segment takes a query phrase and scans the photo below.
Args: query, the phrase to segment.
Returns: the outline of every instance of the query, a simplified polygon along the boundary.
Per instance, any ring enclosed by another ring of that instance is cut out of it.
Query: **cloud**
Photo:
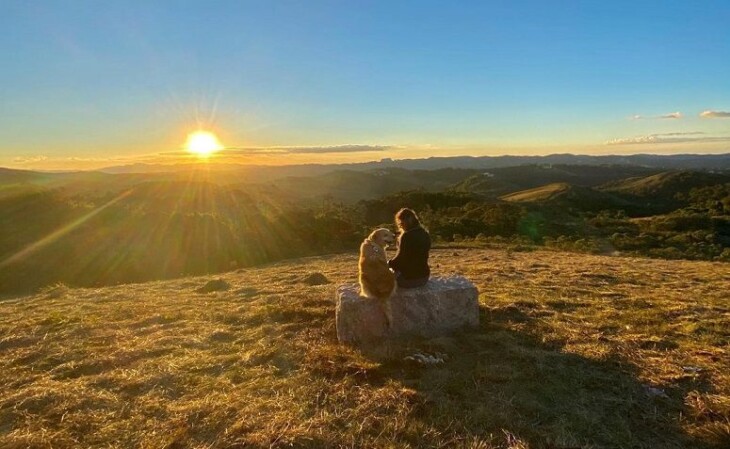
[[[730,112],[722,111],[718,111],[706,110],[698,115],[702,118],[730,118]]]
[[[673,112],[665,114],[654,116],[645,116],[637,114],[630,117],[631,120],[655,119],[679,119],[683,118],[683,114],[678,111],[677,112]]]
[[[627,138],[614,139],[604,143],[607,145],[621,145],[644,144],[689,143],[712,142],[730,142],[730,136],[708,136],[702,132],[675,132],[671,133],[652,134]]]
[[[387,146],[359,145],[342,145],[340,146],[318,147],[302,147],[289,149],[289,153],[344,153],[367,152],[376,152],[385,151],[393,147]]]
[[[48,157],[44,155],[36,155],[38,156],[20,157],[14,157],[13,162],[21,164],[29,164],[33,163],[42,162],[48,160]]]
[[[652,134],[655,136],[667,137],[682,136],[689,136],[704,135],[707,133],[703,132],[696,131],[694,132],[674,132],[670,133]]]
[[[683,117],[682,116],[681,112],[677,111],[678,112],[674,112],[662,115],[657,118],[666,119],[680,119]]]
[[[67,157],[62,159],[63,160],[71,162],[116,162],[129,160],[130,158],[106,157]]]
[[[87,167],[102,166],[112,164],[142,162],[149,160],[159,160],[160,156],[150,155],[124,156],[94,157],[86,157],[68,156],[64,157],[56,156],[37,155],[33,156],[18,156],[12,158],[13,163],[19,166],[24,166],[28,168],[47,167],[51,167],[55,169],[65,169],[69,167]]]
[[[303,146],[269,147],[227,147],[216,154],[223,156],[242,155],[276,155],[299,154],[320,154],[343,153],[380,152],[397,148],[393,146],[346,144],[347,145],[325,146]],[[161,153],[159,155],[168,156],[174,156],[191,155],[186,151],[169,152]]]
[[[228,154],[314,154],[337,153],[377,152],[387,150],[393,148],[389,146],[369,145],[356,145],[323,146],[304,146],[282,147],[258,147],[228,148],[224,151]]]

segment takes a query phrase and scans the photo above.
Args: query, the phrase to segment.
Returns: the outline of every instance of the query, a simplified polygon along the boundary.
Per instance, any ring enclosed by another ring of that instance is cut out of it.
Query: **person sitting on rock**
[[[430,274],[428,260],[431,243],[430,235],[422,226],[415,212],[407,208],[402,208],[395,214],[395,221],[400,233],[398,240],[398,250],[396,256],[387,262],[396,275],[396,281],[399,288],[414,288],[427,284]]]

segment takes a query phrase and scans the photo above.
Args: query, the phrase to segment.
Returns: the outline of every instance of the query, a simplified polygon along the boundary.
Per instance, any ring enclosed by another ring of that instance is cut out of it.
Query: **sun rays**
[[[4,260],[0,261],[0,268],[4,268],[9,265],[25,258],[65,236],[85,223],[103,211],[131,194],[133,190],[127,190],[108,202],[96,208],[75,220],[65,225],[42,238],[25,247],[19,251]]]

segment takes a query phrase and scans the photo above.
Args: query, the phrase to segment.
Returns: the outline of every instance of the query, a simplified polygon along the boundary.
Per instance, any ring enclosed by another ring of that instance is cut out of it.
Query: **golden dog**
[[[389,299],[395,290],[396,286],[395,276],[388,266],[385,250],[386,246],[394,244],[396,239],[394,234],[386,228],[379,228],[374,231],[363,242],[360,247],[359,270],[359,281],[361,289],[361,296],[382,300],[383,309],[389,328],[392,321]]]

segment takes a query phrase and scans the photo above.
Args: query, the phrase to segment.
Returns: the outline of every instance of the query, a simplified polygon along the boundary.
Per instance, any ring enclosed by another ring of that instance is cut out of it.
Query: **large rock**
[[[412,289],[398,289],[390,300],[393,322],[389,329],[381,301],[360,296],[360,290],[358,284],[348,284],[338,287],[336,295],[336,319],[337,335],[340,342],[351,344],[360,344],[388,338],[407,337],[421,337],[428,338],[444,335],[459,329],[477,327],[479,323],[478,290],[467,278],[460,276],[434,277],[424,286]]]

